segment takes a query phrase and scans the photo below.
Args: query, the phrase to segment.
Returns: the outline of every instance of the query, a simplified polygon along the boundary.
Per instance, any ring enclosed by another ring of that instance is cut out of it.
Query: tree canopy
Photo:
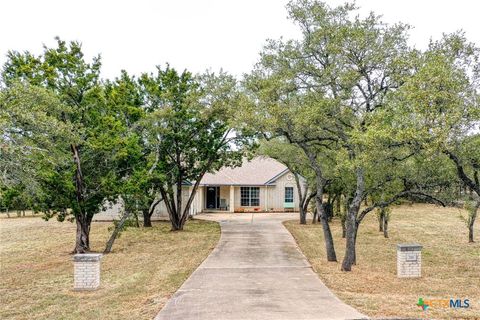
[[[463,201],[471,212],[468,219],[469,240],[473,242],[473,227],[480,204],[480,108],[479,104],[480,50],[460,32],[447,34],[422,51],[408,45],[409,26],[402,23],[386,24],[377,14],[359,15],[355,4],[332,7],[317,0],[291,0],[287,6],[289,18],[302,32],[298,39],[268,40],[255,67],[239,81],[225,72],[199,74],[158,66],[155,72],[133,76],[122,70],[116,79],[100,79],[101,56],[86,61],[80,42],[66,42],[58,38],[54,48],[45,47],[41,55],[10,50],[1,74],[0,101],[0,202],[16,205],[23,202],[45,213],[47,218],[56,215],[61,221],[71,214],[78,225],[75,252],[88,252],[91,220],[108,202],[122,201],[125,214],[141,212],[147,228],[156,206],[163,200],[174,231],[183,229],[202,176],[226,166],[236,166],[259,143],[260,153],[272,156],[287,165],[295,173],[300,200],[300,222],[305,224],[309,201],[313,199],[323,230],[328,261],[337,261],[330,223],[334,198],[345,230],[346,248],[341,270],[350,271],[356,262],[356,243],[358,230],[365,216],[376,209],[383,210],[403,198],[446,204]]]

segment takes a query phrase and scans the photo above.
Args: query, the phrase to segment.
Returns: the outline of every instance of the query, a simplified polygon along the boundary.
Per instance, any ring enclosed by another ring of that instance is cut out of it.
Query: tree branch
[[[449,156],[449,157],[454,163],[457,169],[457,172],[461,180],[469,187],[479,195],[480,195],[480,185],[475,183],[471,178],[467,176],[461,163],[458,157],[453,153],[448,150],[444,150],[443,153]]]

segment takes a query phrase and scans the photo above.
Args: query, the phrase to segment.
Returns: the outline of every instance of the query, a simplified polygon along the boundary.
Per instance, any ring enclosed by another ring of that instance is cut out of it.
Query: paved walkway
[[[217,247],[172,297],[155,319],[181,320],[200,319],[232,320],[243,319],[296,319],[356,319],[365,317],[351,307],[343,303],[331,293],[319,279],[304,256],[298,249],[293,238],[280,222],[293,218],[293,214],[242,214],[205,214],[197,217],[204,219],[220,221],[222,233]]]

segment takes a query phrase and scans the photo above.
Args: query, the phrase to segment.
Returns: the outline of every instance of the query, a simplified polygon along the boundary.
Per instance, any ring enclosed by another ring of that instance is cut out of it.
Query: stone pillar
[[[421,252],[422,246],[418,244],[397,244],[397,278],[410,278],[421,277]]]
[[[99,287],[100,283],[100,261],[103,254],[97,254],[91,253],[89,254],[75,254],[73,258],[74,262],[74,290],[95,290]]]
[[[231,185],[230,188],[229,206],[229,212],[234,212],[235,198],[235,193],[234,186]]]

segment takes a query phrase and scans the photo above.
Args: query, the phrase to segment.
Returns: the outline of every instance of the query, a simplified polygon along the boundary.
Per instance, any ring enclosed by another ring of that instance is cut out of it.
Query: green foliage
[[[363,19],[355,15],[356,7],[348,4],[333,9],[320,1],[291,1],[288,6],[290,18],[300,27],[303,37],[299,40],[281,40],[269,42],[262,53],[261,60],[252,74],[247,77],[245,84],[255,102],[245,111],[251,123],[268,137],[283,136],[287,142],[298,145],[320,170],[322,179],[335,182],[331,189],[342,190],[346,196],[353,195],[356,189],[358,168],[363,172],[364,194],[372,193],[389,188],[394,195],[404,189],[403,177],[404,162],[396,161],[409,155],[409,148],[393,147],[397,133],[384,115],[386,109],[390,109],[390,98],[412,72],[414,58],[418,53],[408,47],[406,42],[408,26],[401,24],[390,26],[383,23],[378,16],[372,14]]]
[[[234,79],[224,74],[217,76],[213,74],[207,74],[196,80],[189,72],[179,73],[168,66],[164,71],[159,68],[156,75],[143,75],[140,80],[146,92],[147,99],[146,104],[152,111],[145,120],[145,126],[148,131],[149,143],[158,155],[159,166],[167,175],[167,181],[177,183],[176,177],[181,176],[182,182],[195,181],[206,170],[217,170],[222,166],[232,161],[239,161],[243,153],[233,150],[235,143],[239,148],[246,140],[237,135],[233,135],[230,119],[236,103],[237,96]]]
[[[46,193],[42,185],[46,178],[59,166],[64,166],[68,160],[64,150],[77,139],[71,125],[60,120],[63,111],[70,109],[62,104],[52,93],[45,89],[27,84],[15,82],[11,86],[0,89],[0,187],[2,191],[0,197],[6,207],[22,209],[41,209],[39,203],[42,198],[46,197]]]
[[[187,71],[180,73],[168,66],[164,69],[158,68],[157,74],[144,74],[140,77],[139,82],[144,93],[146,109],[148,113],[142,123],[145,130],[146,144],[150,151],[150,156],[154,161],[156,170],[161,173],[160,182],[160,191],[167,204],[174,228],[182,228],[188,214],[189,202],[183,211],[180,195],[183,185],[196,183],[193,191],[189,196],[189,201],[192,200],[199,182],[206,172],[212,172],[226,165],[231,166],[239,164],[250,141],[248,137],[235,130],[235,124],[232,120],[237,106],[241,97],[233,78],[223,73],[217,75],[208,73],[195,78]]]
[[[118,128],[116,145],[117,151],[113,159],[116,169],[116,178],[115,193],[121,196],[125,209],[135,211],[148,209],[158,192],[158,185],[162,179],[162,173],[155,170],[157,164],[150,148],[146,142],[146,129],[143,122],[147,115],[149,108],[145,108],[145,98],[137,79],[122,71],[120,77],[112,81],[106,81],[104,87],[106,103],[111,108],[115,110],[115,119],[118,123]]]
[[[31,131],[33,126],[36,131],[29,136],[23,134],[21,140],[8,138],[17,150],[28,150],[29,157],[15,153],[19,157],[31,162],[32,171],[42,193],[39,199],[42,211],[47,213],[46,218],[57,212],[66,213],[69,208],[74,215],[81,213],[90,217],[100,210],[103,199],[114,196],[115,172],[114,159],[117,155],[117,146],[121,138],[118,133],[122,130],[121,125],[115,118],[117,112],[114,107],[106,104],[102,87],[99,83],[99,72],[101,64],[98,56],[90,64],[85,61],[80,44],[76,42],[67,43],[57,38],[57,45],[54,49],[45,47],[42,55],[35,57],[29,53],[10,52],[2,74],[4,89],[2,95],[12,106],[13,113],[9,114],[11,121],[6,126],[22,133]],[[83,174],[81,185],[81,203],[76,194],[79,188],[75,184],[75,163],[71,159],[74,146],[78,150],[79,160]],[[43,152],[39,155],[31,154],[31,141],[27,137],[40,145],[38,149]],[[48,162],[48,157],[63,161]],[[28,168],[28,164],[21,167]],[[15,177],[9,174],[10,179]]]

